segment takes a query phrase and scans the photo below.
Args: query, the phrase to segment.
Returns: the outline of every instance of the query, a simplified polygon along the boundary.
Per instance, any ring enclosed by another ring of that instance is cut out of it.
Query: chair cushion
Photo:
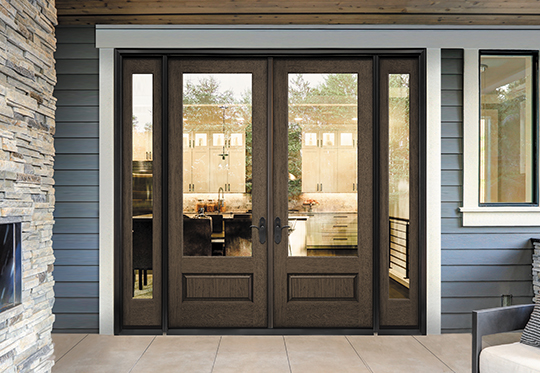
[[[536,347],[540,347],[540,305],[537,304],[534,309],[528,322],[523,332],[521,339],[521,343]]]
[[[517,342],[515,343],[489,347],[482,350],[480,356],[480,373],[540,373],[540,349]]]

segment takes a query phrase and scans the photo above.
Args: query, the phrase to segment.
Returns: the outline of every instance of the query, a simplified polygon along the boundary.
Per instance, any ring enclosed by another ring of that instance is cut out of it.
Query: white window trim
[[[480,207],[479,202],[479,103],[480,96],[479,89],[479,48],[469,48],[464,50],[463,95],[463,178],[463,205],[460,209],[463,216],[463,226],[540,226],[540,207],[534,206],[510,206],[498,207],[494,206]],[[522,49],[534,50],[535,46],[531,43],[529,47]],[[505,49],[504,46],[492,49]],[[519,45],[512,49],[520,48]],[[510,49],[507,45],[506,49]]]
[[[288,25],[284,26],[268,25],[238,26],[208,25],[96,25],[96,47],[100,49],[100,140],[100,186],[100,215],[99,219],[100,241],[100,334],[113,334],[114,318],[114,156],[114,109],[112,104],[114,95],[114,48],[251,48],[256,49],[285,48],[356,48],[361,49],[402,48],[427,48],[427,76],[426,183],[427,309],[427,334],[440,334],[441,324],[441,48],[448,48],[523,49],[531,49],[534,40],[540,40],[540,26],[436,26],[414,25]],[[479,207],[464,205],[468,217],[471,209]],[[469,127],[478,129],[477,123]],[[465,102],[472,102],[467,96]],[[476,144],[477,135],[473,135]]]

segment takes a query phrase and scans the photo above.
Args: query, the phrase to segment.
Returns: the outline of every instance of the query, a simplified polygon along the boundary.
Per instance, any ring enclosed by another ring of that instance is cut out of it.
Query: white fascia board
[[[96,48],[214,48],[245,49],[342,48],[380,49],[385,48],[468,48],[505,49],[530,49],[531,40],[537,40],[540,34],[540,27],[471,27],[401,26],[317,26],[247,26],[243,27],[223,25],[208,26],[164,25],[135,26],[131,25],[96,25]]]

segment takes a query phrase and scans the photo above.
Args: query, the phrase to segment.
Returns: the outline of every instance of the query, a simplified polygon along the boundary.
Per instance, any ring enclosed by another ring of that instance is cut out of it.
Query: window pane
[[[138,299],[153,298],[152,242],[153,208],[153,93],[153,74],[133,74],[132,79],[133,102],[132,111],[133,128],[132,135],[133,148],[132,179],[133,190],[132,194],[133,232],[133,279],[134,283],[133,292],[133,297]]]
[[[252,181],[252,74],[197,74],[185,73],[183,77],[183,135],[189,139],[183,149],[183,226],[184,256],[252,256],[252,205],[251,201]]]
[[[409,213],[410,197],[409,193],[410,169],[409,145],[410,131],[409,119],[410,103],[409,74],[389,74],[389,100],[388,104],[389,116],[389,231],[390,237],[389,258],[389,298],[409,298]]]
[[[533,105],[532,101],[533,93],[533,77],[532,73],[533,61],[532,56],[501,56],[485,55],[481,57],[480,74],[481,96],[480,139],[480,203],[533,203]]]
[[[288,256],[356,256],[358,247],[357,182],[357,104],[358,76],[354,74],[289,74],[288,151],[288,223],[289,227]]]

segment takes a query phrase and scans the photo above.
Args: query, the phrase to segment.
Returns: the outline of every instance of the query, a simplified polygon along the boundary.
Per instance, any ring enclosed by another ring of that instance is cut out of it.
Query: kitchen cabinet
[[[350,213],[330,212],[328,213],[316,213],[308,218],[306,228],[306,247],[308,250],[323,249],[356,249],[358,244],[357,230],[358,232],[357,213]]]
[[[314,148],[310,147],[304,147],[302,150],[302,192],[306,193],[311,192],[319,192],[320,174],[320,151],[318,147]]]
[[[209,186],[210,156],[208,147],[203,145],[196,145],[192,150],[192,181],[191,179],[192,187],[192,191],[197,192],[206,192],[209,190]]]
[[[337,192],[344,193],[349,193],[357,191],[357,152],[357,148],[339,148],[337,154]]]
[[[245,159],[246,159],[244,146],[239,146],[233,147],[232,145],[229,149],[229,169],[227,175],[228,188],[230,192],[245,193],[245,180],[246,166]]]
[[[184,192],[215,193],[221,187],[227,192],[236,192],[241,193],[245,192],[245,173],[246,169],[244,133],[233,133],[228,140],[223,133],[207,132],[192,132],[184,134],[183,151],[183,182]]]
[[[302,151],[302,192],[306,193],[321,192],[325,193],[348,192],[352,193],[356,191],[357,176],[356,147],[356,133],[350,130],[334,131],[313,131],[307,130],[303,132]]]
[[[229,155],[226,155],[224,160],[222,155],[223,154],[223,148],[222,147],[218,148],[214,148],[210,150],[210,169],[211,171],[209,175],[210,182],[209,183],[209,192],[217,192],[221,186],[227,192],[227,175],[228,171],[226,166],[230,161]],[[229,154],[226,151],[225,154]]]
[[[190,134],[183,134],[183,150],[184,148],[183,155],[183,191],[192,191],[192,154],[190,140]]]

